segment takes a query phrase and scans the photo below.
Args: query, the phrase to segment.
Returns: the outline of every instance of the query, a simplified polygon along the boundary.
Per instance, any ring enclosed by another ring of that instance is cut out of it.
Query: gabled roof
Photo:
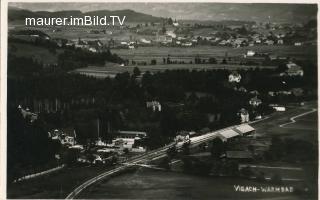
[[[228,139],[233,137],[240,136],[238,135],[240,134],[235,131],[231,129],[227,129],[229,130],[225,130],[219,133],[219,135],[220,135],[225,138]]]
[[[235,128],[235,132],[236,131],[242,134],[250,132],[256,130],[254,128],[247,124],[243,124]]]

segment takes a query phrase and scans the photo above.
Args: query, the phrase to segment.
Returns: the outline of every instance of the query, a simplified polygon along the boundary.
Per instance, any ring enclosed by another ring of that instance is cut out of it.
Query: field
[[[315,102],[307,105],[292,109],[282,113],[281,112],[275,113],[273,117],[269,119],[263,121],[257,124],[253,124],[254,129],[255,127],[257,135],[265,136],[269,137],[273,135],[277,135],[281,137],[286,137],[306,140],[313,143],[317,144],[318,136],[318,115],[317,117],[318,112],[314,112],[297,118],[295,119],[296,123],[289,124],[282,127],[278,125],[284,124],[290,122],[290,118],[306,112],[311,111],[312,108],[316,108]]]
[[[151,72],[151,73],[162,72],[166,70],[178,70],[182,69],[186,70],[206,70],[225,69],[229,70],[246,69],[261,67],[261,66],[234,65],[228,64],[196,64],[198,65],[192,64],[158,64],[156,65],[144,65],[138,66],[138,67],[142,73],[146,72],[147,71]],[[76,73],[82,74],[99,78],[111,77],[115,77],[116,74],[119,73],[127,72],[132,73],[135,66],[130,65],[128,66],[120,66],[119,64],[107,63],[105,66],[101,67],[96,66],[92,66],[84,68],[80,68],[73,71]],[[272,66],[265,66],[262,68],[275,68]]]
[[[80,194],[79,198],[84,199],[90,198],[99,199],[181,199],[237,199],[268,199],[277,198],[294,200],[295,199],[305,199],[293,193],[273,193],[251,192],[236,192],[234,188],[236,185],[249,186],[258,186],[256,187],[271,185],[264,183],[260,183],[245,179],[233,178],[206,177],[190,175],[181,173],[157,171],[141,169],[131,174],[125,174],[99,183],[89,188],[84,192]],[[287,183],[284,185],[296,187],[293,184]]]
[[[140,47],[131,50],[127,49],[111,49],[112,53],[115,53],[122,57],[130,60],[141,61],[147,61],[148,64],[152,59],[156,59],[158,63],[162,63],[164,58],[170,55],[171,60],[182,60],[186,62],[194,61],[195,56],[199,55],[202,58],[206,58],[213,57],[220,61],[226,56],[231,57],[232,61],[236,60],[240,57],[244,55],[248,50],[252,50],[258,53],[269,53],[277,56],[292,57],[299,59],[309,59],[313,60],[317,57],[317,53],[316,46],[258,46],[248,47],[236,48],[221,46],[199,46],[186,48],[178,47]]]

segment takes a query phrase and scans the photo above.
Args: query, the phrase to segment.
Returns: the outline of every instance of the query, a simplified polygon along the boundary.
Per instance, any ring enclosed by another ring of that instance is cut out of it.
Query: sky
[[[307,21],[311,18],[316,18],[317,10],[317,5],[308,4],[264,4],[258,3],[254,4],[224,3],[60,3],[56,2],[54,3],[9,3],[9,6],[35,11],[50,11],[73,10],[79,10],[83,12],[97,10],[117,10],[130,9],[134,11],[161,17],[170,17],[178,19],[207,20],[212,20],[216,21],[221,20],[236,20],[259,21],[267,21],[270,15],[270,20],[282,22],[296,22]]]

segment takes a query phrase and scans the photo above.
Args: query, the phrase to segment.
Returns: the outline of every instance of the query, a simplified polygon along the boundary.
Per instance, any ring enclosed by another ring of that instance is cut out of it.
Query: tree
[[[265,173],[263,172],[259,172],[257,176],[256,175],[256,179],[258,182],[262,182],[265,181]]]
[[[133,73],[134,77],[138,77],[141,73],[140,69],[137,67],[136,66],[133,70]]]
[[[227,64],[227,60],[224,58],[221,63],[222,64]]]
[[[167,30],[166,30],[165,26],[163,26],[161,31],[163,35],[164,34],[165,34]]]
[[[156,65],[157,63],[156,59],[152,59],[151,61],[151,65]]]
[[[247,178],[251,178],[251,175],[252,177],[254,173],[253,172],[250,166],[246,166],[248,167],[245,167],[240,170],[240,172],[243,176]]]
[[[171,17],[169,18],[168,19],[168,24],[171,25],[173,24],[173,21]]]
[[[170,160],[169,156],[165,156],[161,161],[159,164],[159,166],[166,169],[166,170],[170,170],[170,164],[171,158]]]
[[[223,141],[219,138],[216,138],[212,140],[211,145],[212,145],[211,150],[211,155],[214,159],[219,160],[220,158],[220,157],[224,151],[224,145]]]
[[[190,153],[190,142],[184,142],[182,147],[183,151],[182,149],[184,155],[189,155]]]
[[[210,64],[217,64],[217,60],[215,58],[211,57],[211,59],[210,57],[208,61],[209,63]]]
[[[277,173],[273,174],[273,176],[271,178],[271,182],[275,184],[281,184],[282,183],[282,179],[280,175]]]
[[[168,148],[167,152],[167,156],[172,159],[173,158],[177,155],[177,149],[175,144],[174,146],[173,146],[169,148]]]

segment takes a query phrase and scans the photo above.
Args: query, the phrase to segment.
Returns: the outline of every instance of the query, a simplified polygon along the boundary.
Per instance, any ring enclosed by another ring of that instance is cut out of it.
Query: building
[[[268,40],[264,42],[266,45],[273,45],[274,43],[274,41],[272,40]]]
[[[146,132],[136,131],[118,131],[116,134],[116,138],[124,138],[139,139],[145,138],[147,135],[147,133]]]
[[[25,117],[25,119],[28,118],[30,119],[30,122],[33,122],[38,119],[38,115],[34,113],[33,113],[28,109],[30,108],[23,109],[19,104],[18,108],[20,111],[24,119]]]
[[[245,136],[252,135],[254,134],[255,130],[253,127],[246,123],[247,124],[241,124],[241,125],[234,128],[234,130],[240,134],[241,136]]]
[[[250,56],[248,57],[253,56],[255,55],[255,52],[251,50],[248,50],[246,54],[246,56]]]
[[[262,101],[261,100],[256,97],[258,96],[256,96],[254,97],[249,100],[249,104],[255,107],[260,105],[261,103],[262,105]]]
[[[239,83],[241,80],[241,75],[239,73],[235,72],[234,72],[230,74],[228,78],[229,78],[229,82],[234,82]]]
[[[288,69],[284,72],[279,75],[281,76],[302,76],[304,75],[304,71],[303,71],[302,67],[294,63],[291,62],[287,64],[286,65]]]
[[[244,123],[249,122],[249,113],[246,109],[242,108],[239,113],[240,115],[241,123]]]
[[[282,106],[275,104],[270,104],[269,106],[273,108],[275,110],[279,112],[283,112],[287,110],[286,109],[284,106]]]
[[[234,130],[232,129],[226,129],[228,130],[224,130],[219,133],[218,132],[218,137],[224,142],[225,142],[233,138],[240,136],[240,134]]]
[[[66,128],[62,130],[60,130],[56,129],[52,131],[48,132],[49,137],[53,140],[59,140],[62,145],[69,146],[75,146],[73,145],[77,144],[76,139],[76,134],[74,129],[72,128]]]
[[[76,144],[75,138],[71,136],[62,136],[60,140],[61,144],[63,145],[67,145],[70,146],[68,145],[72,146]]]
[[[294,46],[302,46],[302,42],[296,42],[295,41]]]
[[[281,45],[285,43],[282,41],[284,40],[280,39],[278,41],[277,39],[277,44]]]
[[[160,113],[161,109],[161,104],[157,101],[149,101],[147,102],[146,103],[146,107],[148,108],[152,108],[153,111],[156,112],[154,111],[159,111]]]
[[[130,151],[133,149],[131,148],[135,148],[137,141],[147,137],[147,133],[146,132],[136,131],[119,131],[115,133],[114,138],[112,141],[112,146],[114,146],[121,149],[127,149]]]

